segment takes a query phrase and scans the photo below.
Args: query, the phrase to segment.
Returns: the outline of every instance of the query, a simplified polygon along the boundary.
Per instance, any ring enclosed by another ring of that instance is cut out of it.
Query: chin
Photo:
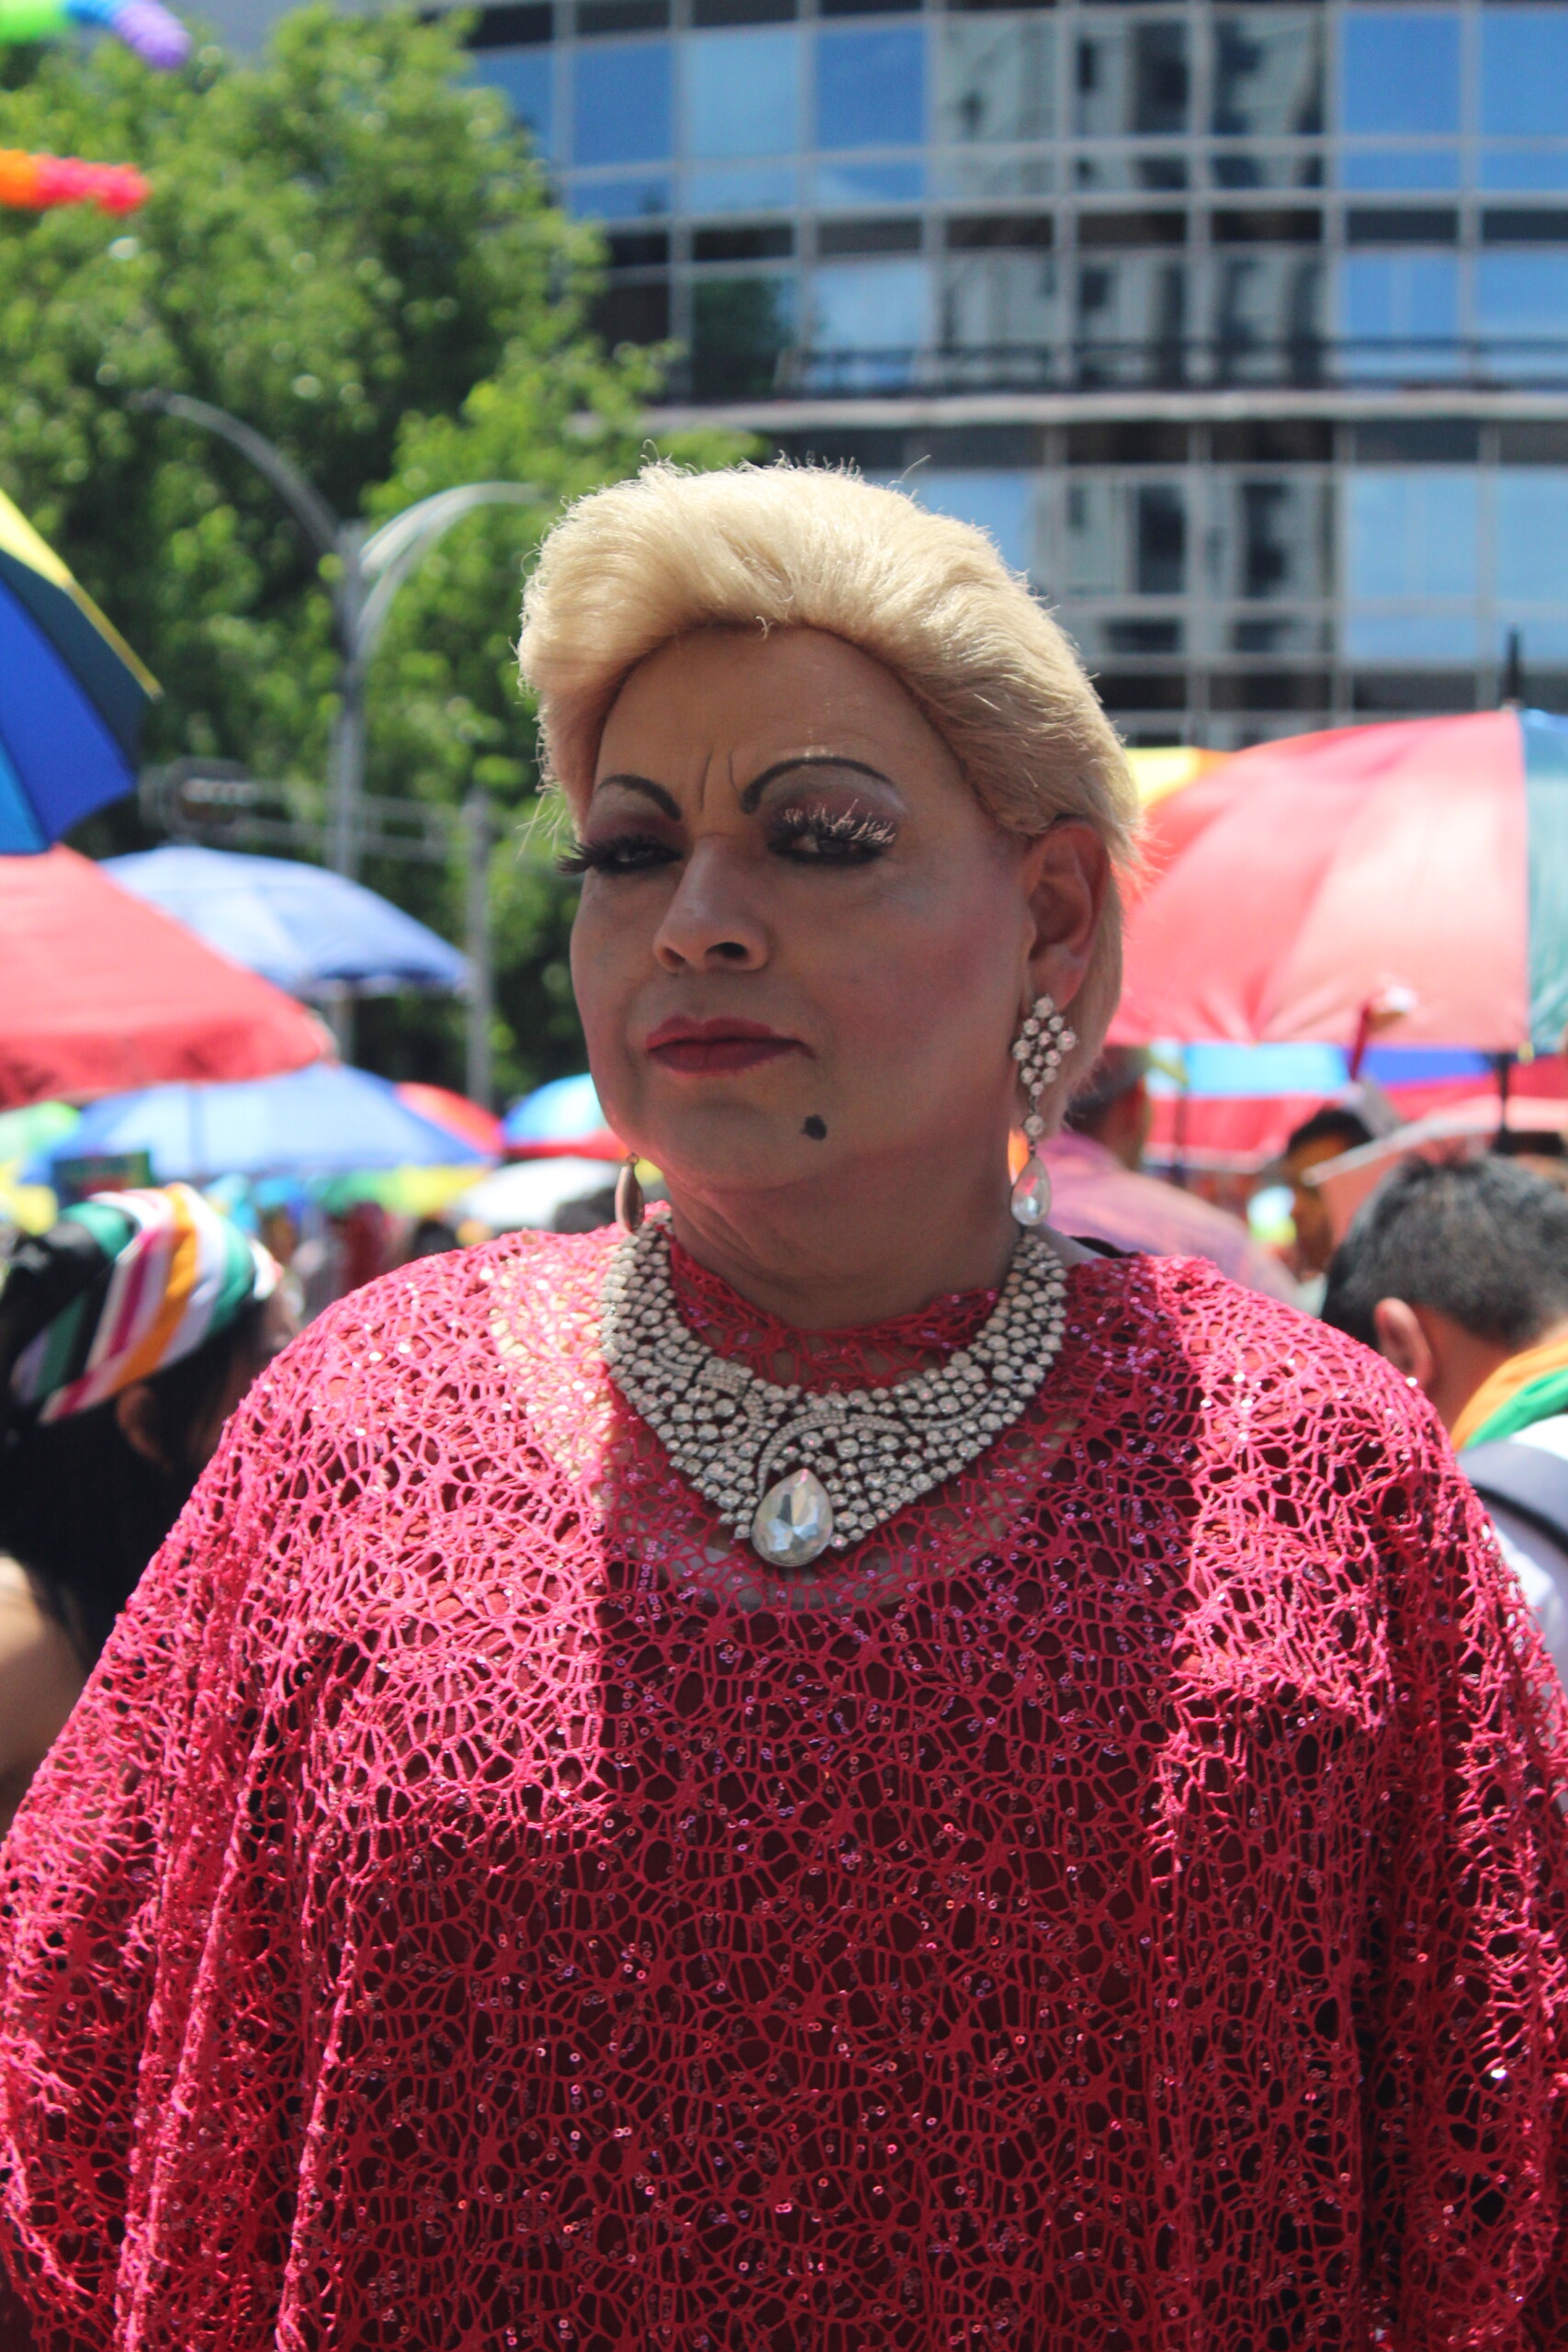
[[[788,1117],[736,1105],[714,1106],[704,1112],[650,1124],[648,1141],[638,1147],[674,1187],[698,1193],[769,1192],[798,1182],[823,1168],[825,1146],[805,1140],[799,1131],[805,1113]]]

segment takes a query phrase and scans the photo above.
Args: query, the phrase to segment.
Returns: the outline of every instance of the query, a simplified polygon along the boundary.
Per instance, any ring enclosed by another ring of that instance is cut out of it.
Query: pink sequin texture
[[[606,1237],[520,1239],[412,1268],[343,1303],[259,1385],[122,1624],[6,1848],[0,2102],[7,2243],[42,2343],[84,2352],[1412,2352],[1568,2344],[1562,2254],[1565,1849],[1557,1685],[1426,1408],[1352,1346],[1193,1263],[1129,1260],[1074,1270],[1065,1351],[1027,1419],[977,1464],[817,1579],[791,1586],[728,1544],[608,1384],[592,1345]],[[718,1349],[818,1380],[886,1377],[970,1336],[988,1301],[954,1299],[879,1331],[801,1341],[682,1261],[683,1308]]]

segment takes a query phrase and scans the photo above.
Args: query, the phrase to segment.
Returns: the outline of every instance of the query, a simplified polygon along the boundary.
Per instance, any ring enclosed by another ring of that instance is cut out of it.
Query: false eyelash
[[[807,836],[839,846],[880,849],[891,848],[897,838],[897,830],[891,820],[864,811],[831,811],[824,808],[795,806],[780,811],[772,829],[775,840],[789,840]]]
[[[569,850],[555,860],[557,873],[568,878],[579,877],[590,872],[620,872],[629,870],[623,861],[626,851],[667,846],[649,836],[618,836],[607,842],[597,843],[575,840]]]

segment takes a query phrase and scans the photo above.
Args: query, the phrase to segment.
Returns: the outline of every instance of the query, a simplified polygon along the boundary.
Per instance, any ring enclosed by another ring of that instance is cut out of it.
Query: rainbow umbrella
[[[0,492],[0,854],[40,853],[79,820],[134,788],[141,726],[159,687],[53,551]]]
[[[624,1148],[607,1127],[591,1075],[585,1073],[547,1082],[515,1102],[504,1117],[503,1129],[507,1157],[519,1159],[565,1156],[614,1160],[624,1157]]]
[[[1541,712],[1509,710],[1345,729],[1255,746],[1172,794],[1153,811],[1154,871],[1129,920],[1124,993],[1111,1034],[1115,1041],[1325,1042],[1361,1049],[1373,1035],[1387,1045],[1466,1046],[1501,1057],[1558,1050],[1568,1027],[1568,721]]]

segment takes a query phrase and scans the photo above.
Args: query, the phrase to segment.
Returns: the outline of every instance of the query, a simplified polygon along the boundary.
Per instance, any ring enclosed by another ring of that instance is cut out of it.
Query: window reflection
[[[1460,156],[1457,150],[1412,148],[1402,150],[1348,150],[1341,156],[1340,183],[1347,189],[1408,191],[1457,189],[1461,184]]]
[[[912,24],[889,27],[823,30],[818,34],[817,146],[825,150],[921,144],[925,137],[925,47],[923,28]]]
[[[1421,597],[1473,599],[1477,591],[1478,480],[1474,469],[1413,468],[1352,471],[1348,483],[1347,550],[1347,593],[1353,603]]]
[[[1223,517],[1218,551],[1218,584],[1225,596],[1243,602],[1316,599],[1329,594],[1329,485],[1312,478],[1287,477],[1228,480],[1220,485],[1220,512]],[[1279,650],[1259,643],[1249,650]]]
[[[1183,594],[1187,574],[1188,533],[1187,488],[1181,480],[1131,484],[1115,479],[1079,479],[1069,481],[1066,503],[1065,586],[1067,594],[1085,596],[1165,595]]]
[[[1010,142],[1049,138],[1055,130],[1055,25],[1035,17],[948,16],[942,18],[938,56],[937,136],[952,142]]]
[[[1560,190],[1568,187],[1568,145],[1554,147],[1529,148],[1486,148],[1482,151],[1479,177],[1481,187],[1489,189]]]
[[[1568,602],[1568,469],[1534,468],[1500,469],[1496,479],[1495,535],[1495,587],[1498,599],[1517,602]]]
[[[574,218],[613,220],[668,214],[671,209],[672,187],[670,178],[660,175],[641,175],[600,179],[589,178],[575,180],[570,188],[570,209]]]
[[[1323,48],[1321,18],[1305,15],[1269,16],[1256,8],[1248,16],[1219,17],[1215,22],[1213,130],[1218,135],[1263,136],[1313,135],[1323,129]]]
[[[816,202],[822,209],[862,209],[874,206],[919,201],[925,192],[926,175],[923,164],[917,162],[888,162],[819,165],[815,175]]]
[[[1483,252],[1475,266],[1475,305],[1477,331],[1487,342],[1487,364],[1496,374],[1522,376],[1536,374],[1561,363],[1568,334],[1568,252]]]
[[[1147,253],[1107,262],[1080,265],[1077,274],[1077,299],[1079,372],[1088,382],[1143,382],[1178,379],[1183,371],[1183,341],[1187,329],[1187,274],[1184,265]]]
[[[1055,165],[1049,157],[1034,153],[998,159],[980,152],[949,153],[941,164],[938,193],[961,204],[1049,194],[1055,187]]]
[[[992,537],[1005,562],[1015,571],[1028,573],[1034,568],[1034,477],[1023,471],[930,469],[918,466],[908,474],[906,485],[926,509],[976,525]]]
[[[775,390],[781,359],[795,340],[797,306],[796,284],[790,277],[756,276],[699,277],[693,288],[692,382],[695,399],[762,398]]]
[[[931,280],[927,266],[918,259],[842,263],[820,266],[815,275],[812,342],[819,351],[857,353],[921,349],[931,342]]]
[[[1060,332],[1058,265],[1047,253],[978,250],[947,257],[942,264],[941,286],[941,343],[948,350],[1045,346],[1055,341]]]
[[[798,200],[798,174],[793,166],[781,164],[695,170],[686,174],[683,185],[685,208],[694,213],[793,209]]]
[[[502,91],[515,119],[531,132],[536,151],[544,157],[552,155],[554,66],[555,51],[549,47],[506,51],[480,51],[473,56],[473,72],[477,81]]]
[[[1282,356],[1297,379],[1310,379],[1320,368],[1323,328],[1323,269],[1320,260],[1288,252],[1224,254],[1216,260],[1213,332],[1217,367],[1227,375],[1243,378],[1277,372]]]
[[[1551,6],[1493,6],[1481,11],[1481,127],[1484,132],[1535,135],[1568,132],[1568,9]]]
[[[1451,345],[1459,334],[1459,264],[1454,254],[1392,252],[1348,256],[1340,266],[1337,333],[1352,348],[1344,355],[1347,370],[1359,378],[1450,374],[1456,361]],[[1422,348],[1434,344],[1450,348]]]
[[[1074,73],[1074,129],[1082,136],[1140,134],[1165,135],[1185,131],[1188,126],[1190,85],[1186,23],[1177,19],[1154,19],[1119,23],[1079,35],[1076,44]]]
[[[672,48],[668,41],[598,42],[578,48],[574,58],[573,160],[581,166],[663,160],[671,153]]]
[[[800,35],[792,26],[762,29],[694,33],[683,42],[688,153],[703,161],[794,153],[800,142]]]
[[[1450,132],[1460,129],[1460,23],[1457,14],[1354,9],[1346,13],[1342,28],[1340,126],[1346,132]]]

